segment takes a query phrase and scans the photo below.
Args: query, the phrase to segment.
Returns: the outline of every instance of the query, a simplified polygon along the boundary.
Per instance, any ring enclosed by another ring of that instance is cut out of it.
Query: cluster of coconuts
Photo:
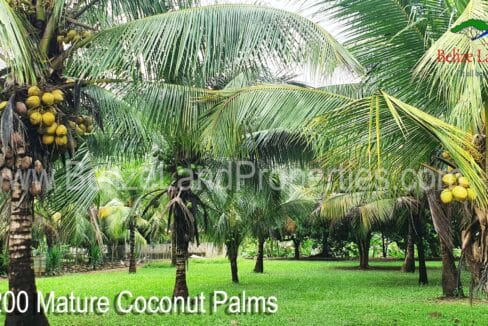
[[[461,173],[457,173],[455,174],[451,173],[447,173],[442,177],[442,181],[445,188],[441,193],[440,196],[441,201],[445,204],[450,204],[453,200],[463,202],[467,200],[472,201],[476,200],[476,193],[470,186],[468,178],[463,177]]]
[[[191,164],[190,168],[186,168],[182,166],[181,165],[177,166],[176,171],[177,176],[180,177],[186,178],[190,177],[194,175],[194,173],[198,172],[198,171],[203,169],[203,166],[199,165]]]
[[[470,186],[469,180],[460,173],[454,173],[450,166],[447,173],[443,175],[442,180],[443,185],[445,189],[441,192],[440,197],[442,203],[447,204],[451,203],[453,201],[463,202],[467,200],[472,201],[476,200],[476,192]],[[446,160],[451,160],[450,152],[445,151],[440,155]]]
[[[73,121],[68,119],[68,126],[62,123],[60,117],[61,112],[58,107],[64,100],[64,93],[58,89],[54,89],[49,91],[45,90],[41,90],[38,86],[30,86],[27,91],[27,96],[24,102],[17,102],[15,106],[15,111],[22,116],[26,116],[33,127],[37,127],[37,131],[41,138],[42,144],[46,146],[56,146],[61,152],[65,149],[68,143],[68,137],[69,127],[79,135],[83,136],[88,132],[93,131],[93,120],[91,117],[81,116],[75,117]],[[8,104],[7,100],[0,102],[0,111],[5,109]]]
[[[91,36],[93,34],[89,31],[78,31],[74,29],[65,32],[61,32],[57,37],[57,41],[59,45],[71,45],[76,43]]]
[[[2,150],[0,154],[0,164],[1,186],[3,192],[17,191],[18,194],[21,189],[14,189],[13,185],[20,187],[25,180],[23,176],[23,172],[31,172],[26,176],[29,178],[30,186],[29,190],[31,194],[35,196],[41,194],[43,190],[43,186],[40,180],[42,181],[44,169],[42,162],[34,159],[26,153],[26,145],[24,136],[18,132],[11,133],[10,146],[2,146]]]

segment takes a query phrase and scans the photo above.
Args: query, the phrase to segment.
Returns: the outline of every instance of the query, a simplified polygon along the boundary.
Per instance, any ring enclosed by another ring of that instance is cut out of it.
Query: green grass
[[[417,274],[406,274],[393,269],[400,266],[400,262],[372,263],[372,267],[381,267],[381,270],[360,271],[355,268],[357,262],[265,261],[265,274],[260,275],[252,273],[253,261],[243,260],[239,261],[241,284],[233,285],[230,281],[230,268],[225,260],[193,260],[189,262],[188,284],[192,295],[202,292],[208,295],[215,290],[224,290],[234,296],[245,290],[248,295],[277,296],[279,308],[278,313],[273,315],[228,315],[222,310],[215,314],[191,315],[119,315],[112,311],[106,316],[48,315],[52,325],[264,325],[377,325],[455,325],[487,324],[488,305],[479,303],[470,306],[467,301],[444,301],[437,299],[441,295],[439,263],[429,263],[430,286],[417,286]],[[108,272],[68,275],[60,277],[40,278],[37,286],[42,292],[55,291],[57,295],[66,295],[72,291],[79,296],[92,295],[113,297],[122,290],[129,290],[136,295],[149,296],[171,295],[175,270],[166,264],[154,264],[139,269],[135,276],[124,272]],[[7,281],[0,281],[0,291],[6,291]]]

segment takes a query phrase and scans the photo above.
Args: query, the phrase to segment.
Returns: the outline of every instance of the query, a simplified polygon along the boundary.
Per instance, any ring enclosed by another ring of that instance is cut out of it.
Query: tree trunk
[[[324,230],[322,233],[322,249],[321,256],[324,257],[331,257],[330,248],[328,244],[328,240],[329,232],[327,228],[325,227],[324,226]]]
[[[412,222],[409,218],[408,227],[407,242],[405,259],[402,267],[402,271],[405,272],[410,273],[414,273],[415,271],[415,267],[414,246],[414,232]]]
[[[238,272],[237,258],[238,256],[238,244],[234,241],[229,241],[227,245],[227,253],[231,268],[232,282],[235,283],[239,283]]]
[[[452,251],[453,245],[453,233],[450,214],[445,212],[438,199],[435,192],[431,190],[426,192],[428,201],[434,226],[439,236],[442,261],[442,287],[444,296],[448,297],[463,296],[462,286],[458,280],[458,275]]]
[[[254,268],[254,272],[257,273],[263,273],[264,271],[264,265],[263,261],[264,251],[265,237],[263,236],[259,236],[258,239],[258,249],[256,263]]]
[[[27,191],[20,191],[20,182],[14,181],[10,207],[10,224],[8,237],[9,251],[9,266],[8,270],[9,282],[9,290],[13,292],[16,298],[19,292],[26,291],[28,303],[22,294],[14,311],[6,315],[5,325],[49,325],[48,321],[43,311],[37,311],[37,291],[35,283],[35,276],[32,267],[31,245],[32,243],[32,227],[34,210],[33,203],[33,199]],[[28,310],[24,313],[19,312],[17,307],[22,309],[28,305]]]
[[[417,247],[419,264],[419,284],[424,285],[428,284],[428,280],[426,264],[425,253],[424,242],[423,244],[424,231],[421,216],[423,216],[423,207],[420,214],[415,214],[413,217],[413,224]]]
[[[370,247],[371,233],[367,233],[366,237],[359,237],[358,242],[359,251],[360,257],[360,269],[368,269],[369,267],[369,251]]]
[[[174,220],[172,225],[171,242],[171,264],[172,266],[176,266],[176,246],[177,248],[176,241],[176,230]]]
[[[450,251],[441,239],[441,243],[442,269],[442,281],[443,295],[446,297],[460,297],[464,296],[461,284],[458,284],[458,272],[455,263],[455,259],[451,249]]]
[[[184,214],[178,206],[173,210],[175,211],[173,224],[175,224],[176,242],[176,274],[175,285],[173,293],[173,297],[180,297],[187,298],[189,295],[186,279],[186,265],[188,257],[189,242],[188,229],[185,218]]]
[[[381,233],[382,243],[382,254],[383,258],[387,258],[387,251],[388,247],[386,243],[386,237],[385,237],[383,232]]]
[[[173,297],[180,297],[187,298],[189,294],[186,279],[186,265],[188,253],[188,241],[186,245],[180,243],[176,250],[176,276],[175,285],[173,293]]]
[[[299,260],[300,258],[300,240],[295,237],[293,238],[294,248],[294,258],[295,260]]]
[[[129,273],[136,273],[136,268],[135,247],[135,226],[136,228],[135,222],[133,217],[130,217],[129,228],[130,235],[129,236],[129,244],[130,248],[129,257]]]

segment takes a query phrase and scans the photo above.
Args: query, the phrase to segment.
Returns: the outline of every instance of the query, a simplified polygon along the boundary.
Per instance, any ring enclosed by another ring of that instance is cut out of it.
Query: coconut
[[[27,98],[25,103],[29,109],[33,109],[39,107],[41,104],[41,100],[39,96],[31,96]]]
[[[55,142],[55,137],[52,135],[47,135],[47,134],[42,136],[42,143],[45,145],[49,145],[53,144],[54,140]]]
[[[62,146],[67,145],[68,141],[68,140],[67,136],[60,136],[55,138],[55,141],[58,146]]]
[[[49,92],[45,92],[42,96],[42,101],[45,105],[50,106],[54,104],[55,99],[53,94]]]
[[[11,189],[11,182],[6,180],[3,180],[2,183],[2,191],[5,192],[9,192]]]
[[[465,188],[468,188],[469,186],[469,182],[467,178],[463,177],[459,177],[458,180],[457,179],[459,185]]]
[[[5,181],[11,181],[13,175],[11,170],[7,168],[3,168],[0,172],[2,180]]]
[[[467,189],[461,186],[457,186],[452,189],[453,198],[459,201],[463,201],[467,199],[468,195]]]
[[[62,103],[60,102],[64,101],[64,95],[62,91],[58,89],[56,89],[52,91],[52,93],[54,97],[54,102],[57,103]]]
[[[41,124],[42,120],[42,114],[40,112],[34,111],[29,116],[30,123],[33,125],[37,125]]]
[[[66,34],[67,39],[71,40],[78,34],[76,30],[72,30],[68,31],[67,36]]]
[[[34,163],[34,169],[37,173],[41,173],[43,169],[43,165],[41,161],[37,160]]]
[[[26,115],[27,113],[27,106],[22,102],[18,102],[16,103],[16,107],[15,109],[18,114],[22,115]]]
[[[470,188],[468,188],[467,191],[467,196],[468,200],[473,201],[476,199],[477,195],[474,189]]]
[[[8,105],[8,101],[1,101],[0,104],[0,110],[1,110],[5,109]]]
[[[33,159],[29,156],[26,156],[21,159],[21,168],[25,170],[29,169],[31,167]]]
[[[442,182],[447,185],[450,186],[455,184],[457,180],[455,176],[452,174],[448,173],[442,177]]]
[[[42,191],[42,185],[40,181],[33,181],[31,185],[30,190],[31,194],[35,196],[39,195]]]
[[[445,204],[447,204],[451,203],[453,199],[453,195],[451,191],[448,189],[446,189],[441,192],[440,197],[441,201]]]
[[[60,212],[57,212],[53,214],[52,217],[53,221],[57,223],[58,222],[59,222],[62,216]]]
[[[45,128],[45,133],[46,133],[50,135],[54,135],[56,132],[57,127],[58,129],[58,124],[54,122],[52,125],[47,128]]]
[[[38,86],[31,86],[28,90],[28,96],[35,96],[40,97],[42,94],[42,92]]]
[[[42,121],[44,125],[49,126],[50,126],[54,124],[56,118],[54,113],[50,112],[44,112],[46,113],[42,114]]]
[[[59,125],[56,129],[56,135],[59,136],[66,136],[68,132],[67,128],[65,127],[67,126],[65,126],[61,124],[62,125]]]

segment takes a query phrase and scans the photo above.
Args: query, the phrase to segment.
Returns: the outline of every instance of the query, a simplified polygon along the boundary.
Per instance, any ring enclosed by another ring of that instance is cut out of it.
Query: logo
[[[488,23],[484,21],[477,19],[471,19],[452,27],[451,32],[465,35],[474,41],[481,39],[488,36]]]

